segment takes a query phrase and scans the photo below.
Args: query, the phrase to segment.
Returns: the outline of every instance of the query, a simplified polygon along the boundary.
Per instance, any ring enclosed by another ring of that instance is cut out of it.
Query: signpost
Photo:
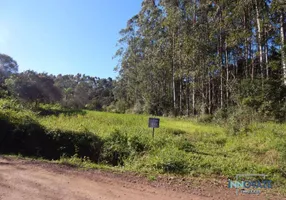
[[[160,119],[158,118],[149,118],[148,128],[149,126],[149,128],[153,128],[153,132],[152,136],[154,139],[154,134],[155,128],[159,128]]]

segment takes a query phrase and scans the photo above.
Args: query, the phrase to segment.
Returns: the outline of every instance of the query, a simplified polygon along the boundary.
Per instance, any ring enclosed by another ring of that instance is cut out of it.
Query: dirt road
[[[221,199],[237,199],[232,191],[227,194],[222,196],[216,195],[207,197],[207,196],[199,193],[197,194],[193,194],[188,192],[174,191],[172,189],[164,187],[155,187],[145,182],[146,183],[135,180],[130,180],[126,177],[120,178],[122,176],[107,175],[101,172],[94,170],[93,172],[85,171],[81,171],[53,164],[41,164],[28,161],[8,158],[0,158],[0,200],[19,200],[25,199],[29,200],[44,199],[62,200],[63,199],[70,200],[74,199],[83,200],[112,200],[116,199],[121,200],[143,200],[147,199],[154,200],[198,200]]]

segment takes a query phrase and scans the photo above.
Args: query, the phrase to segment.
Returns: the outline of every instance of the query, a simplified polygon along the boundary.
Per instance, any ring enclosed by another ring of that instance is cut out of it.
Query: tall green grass
[[[233,135],[229,135],[225,128],[210,124],[199,124],[192,120],[184,119],[177,119],[160,117],[160,128],[155,130],[155,139],[153,140],[151,136],[152,130],[147,126],[148,116],[128,114],[120,114],[86,111],[86,114],[82,115],[66,116],[67,115],[51,116],[39,118],[39,123],[49,129],[57,129],[75,131],[88,131],[105,138],[115,131],[119,132],[128,139],[136,137],[150,148],[145,153],[145,154],[135,158],[138,163],[134,164],[134,160],[128,164],[128,168],[156,168],[163,170],[164,167],[158,167],[167,154],[171,158],[174,154],[174,159],[178,157],[185,160],[185,164],[191,173],[194,169],[197,172],[233,175],[236,173],[255,172],[269,172],[278,171],[284,146],[286,143],[286,125],[273,123],[255,123],[250,126],[251,131],[245,134]],[[184,146],[191,146],[190,150],[184,150]],[[157,167],[156,160],[159,162]]]
[[[9,115],[11,120],[18,121],[23,117],[28,116],[38,123],[46,131],[53,134],[67,134],[67,139],[72,134],[77,135],[84,134],[89,138],[93,135],[97,137],[99,146],[92,148],[92,139],[87,139],[84,137],[80,139],[72,137],[72,141],[78,146],[85,150],[78,155],[79,151],[75,148],[66,155],[61,156],[70,156],[74,152],[73,158],[83,156],[86,148],[90,148],[94,151],[99,151],[96,155],[96,160],[90,160],[102,164],[111,165],[127,170],[145,172],[170,173],[182,174],[196,176],[220,176],[233,177],[237,174],[246,173],[261,173],[266,174],[278,185],[286,184],[286,124],[279,124],[270,122],[266,123],[253,123],[248,127],[246,132],[242,131],[238,134],[230,134],[227,128],[227,123],[224,127],[213,124],[198,123],[194,120],[188,119],[180,119],[160,117],[160,128],[156,129],[154,140],[152,137],[152,129],[148,128],[148,120],[149,116],[144,115],[122,114],[109,113],[89,111],[75,112],[49,112],[47,115],[43,116],[36,112],[14,108],[7,106],[7,102],[0,100],[0,106],[7,107],[1,110],[2,115]],[[61,108],[56,107],[52,108],[46,107],[42,109],[56,110]]]

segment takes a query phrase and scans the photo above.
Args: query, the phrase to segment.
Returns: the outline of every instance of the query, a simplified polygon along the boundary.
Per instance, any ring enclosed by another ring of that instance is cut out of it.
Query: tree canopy
[[[30,71],[18,73],[18,63],[6,54],[0,54],[0,83],[2,88],[6,87],[10,94],[19,99],[26,102],[47,103],[60,103],[67,108],[80,108],[122,112],[148,113],[156,115],[191,116],[207,114],[211,115],[240,107],[247,107],[263,115],[286,120],[286,47],[285,42],[286,18],[284,1],[278,0],[220,0],[216,1],[204,0],[143,0],[141,9],[137,14],[127,21],[126,27],[120,31],[119,47],[115,55],[120,61],[117,66],[118,76],[116,80],[109,78],[105,79],[81,74],[73,75],[52,75]]]
[[[216,1],[194,0],[144,0],[140,12],[129,20],[126,27],[121,32],[120,47],[116,54],[121,59],[117,69],[119,73],[118,84],[122,86],[121,91],[117,91],[115,97],[124,100],[128,107],[134,108],[141,107],[146,112],[159,115],[166,114],[181,115],[212,114],[219,110],[228,108],[233,106],[250,105],[256,104],[258,110],[265,113],[273,109],[274,103],[276,111],[285,113],[286,94],[285,89],[286,84],[285,45],[285,3],[278,0],[222,0]],[[275,93],[275,99],[270,98]],[[253,92],[247,92],[254,88]]]
[[[5,54],[0,54],[0,84],[2,84],[6,78],[10,76],[11,74],[19,72],[18,71],[18,65],[16,61],[12,58],[9,56]]]

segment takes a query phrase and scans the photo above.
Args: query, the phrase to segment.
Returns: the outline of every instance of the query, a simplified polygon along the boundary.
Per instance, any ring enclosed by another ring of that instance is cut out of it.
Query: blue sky
[[[141,0],[0,0],[1,9],[0,14],[0,53],[4,53],[15,59],[19,65],[19,71],[23,71],[29,69],[39,72],[45,72],[53,74],[75,74],[79,73],[104,78],[110,77],[115,78],[117,74],[113,70],[118,61],[112,59],[117,49],[116,45],[119,38],[120,38],[119,31],[126,26],[127,20],[139,12],[141,5]]]

